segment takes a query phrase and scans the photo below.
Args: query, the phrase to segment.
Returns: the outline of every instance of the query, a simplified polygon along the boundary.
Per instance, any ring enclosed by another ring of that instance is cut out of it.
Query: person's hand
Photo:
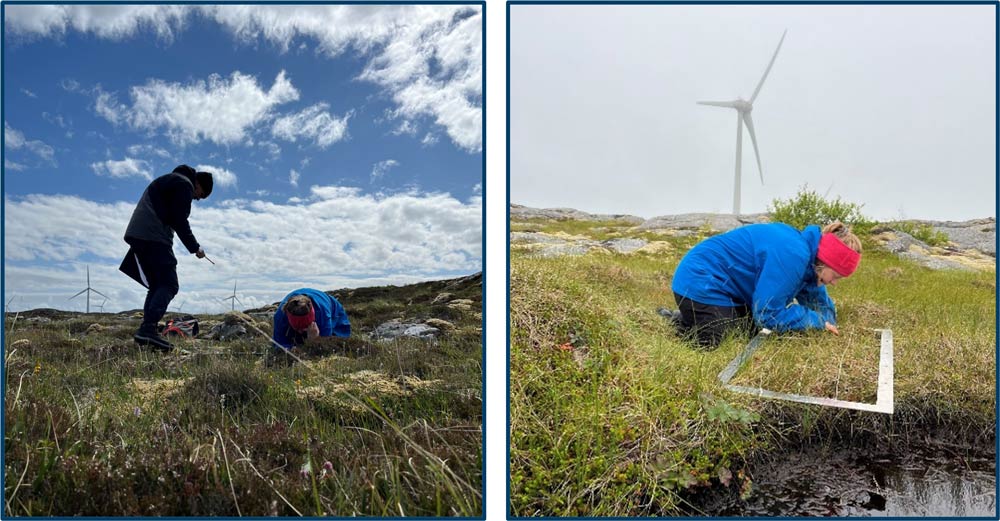
[[[837,327],[831,323],[826,321],[825,326],[825,330],[829,331],[835,335],[839,336],[839,331]]]
[[[309,325],[306,331],[307,339],[314,339],[319,337],[319,331],[318,326],[315,321]]]
[[[206,255],[203,249],[201,248],[200,247],[196,253],[195,252],[196,257],[200,259],[205,257]]]

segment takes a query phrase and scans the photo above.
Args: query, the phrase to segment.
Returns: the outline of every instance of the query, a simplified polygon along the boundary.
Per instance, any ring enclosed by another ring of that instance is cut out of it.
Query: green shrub
[[[916,223],[908,221],[901,221],[890,224],[893,229],[906,233],[918,240],[932,246],[942,246],[948,243],[949,239],[948,235],[943,232],[936,230],[928,224]]]
[[[775,199],[768,208],[772,221],[786,223],[798,229],[802,229],[809,225],[817,225],[822,226],[838,220],[850,226],[856,234],[868,234],[876,223],[864,216],[861,212],[863,205],[841,201],[839,196],[831,201],[803,186],[796,196],[787,200]]]

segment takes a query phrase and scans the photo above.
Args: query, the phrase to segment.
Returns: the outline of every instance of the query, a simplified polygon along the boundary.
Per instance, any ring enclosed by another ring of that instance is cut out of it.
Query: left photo
[[[262,5],[46,4],[9,2],[3,5],[3,386],[3,516],[356,516],[483,517],[484,245],[484,1],[464,4]]]

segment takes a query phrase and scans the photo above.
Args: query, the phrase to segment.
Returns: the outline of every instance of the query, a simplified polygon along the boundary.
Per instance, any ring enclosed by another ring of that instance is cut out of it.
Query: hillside
[[[202,316],[199,338],[173,340],[178,348],[166,355],[136,348],[131,337],[141,317],[135,312],[84,314],[45,309],[6,315],[5,325],[6,515],[189,516],[355,516],[476,516],[482,513],[482,275],[408,285],[330,291],[346,308],[354,327],[351,339],[332,338],[297,352],[297,360],[274,352],[267,337],[275,306],[222,315]]]
[[[842,447],[845,453],[877,453],[888,462],[922,444],[951,447],[952,453],[994,455],[996,309],[994,219],[954,223],[911,222],[878,224],[862,238],[865,248],[859,271],[829,291],[837,305],[840,337],[821,332],[783,335],[769,339],[737,374],[732,383],[787,393],[874,402],[880,345],[873,329],[891,328],[895,339],[895,413],[886,415],[758,398],[725,390],[716,376],[746,347],[750,337],[733,336],[712,353],[694,349],[655,310],[675,306],[670,288],[674,269],[686,251],[705,238],[743,224],[768,221],[768,217],[700,214],[643,219],[624,215],[590,215],[571,209],[541,210],[511,207],[510,239],[511,503],[515,515],[589,515],[610,516],[720,514],[707,507],[703,496],[723,493],[740,505],[757,491],[762,461],[787,461],[798,447]],[[866,510],[849,498],[833,497],[823,515]],[[770,515],[801,515],[802,511],[780,510]]]

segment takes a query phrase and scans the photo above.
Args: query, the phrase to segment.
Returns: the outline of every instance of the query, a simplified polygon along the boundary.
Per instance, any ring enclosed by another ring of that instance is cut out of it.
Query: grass
[[[937,429],[986,449],[992,448],[995,419],[995,273],[931,271],[869,247],[858,272],[832,289],[843,334],[838,338],[823,331],[772,338],[738,374],[734,382],[776,390],[874,402],[879,344],[871,329],[888,327],[894,331],[896,414],[889,416],[759,399],[721,389],[716,375],[743,349],[749,338],[729,337],[715,352],[692,350],[655,311],[658,306],[674,306],[669,284],[679,259],[698,237],[659,237],[677,246],[661,254],[603,254],[542,258],[511,249],[511,405],[511,508],[515,516],[609,516],[676,515],[690,511],[685,498],[705,487],[730,486],[745,494],[753,488],[748,462],[756,455],[794,443],[840,436],[900,442]],[[606,223],[577,223],[571,231],[595,240],[604,236]],[[531,223],[539,231],[567,225]],[[589,236],[587,226],[599,229]]]
[[[187,353],[159,354],[135,349],[130,336],[139,321],[124,314],[59,315],[43,324],[9,316],[6,324],[5,475],[5,515],[190,516],[322,516],[476,516],[482,514],[481,315],[474,310],[450,316],[455,328],[432,344],[411,338],[382,344],[366,338],[384,314],[418,321],[435,315],[430,300],[444,291],[481,303],[480,279],[450,286],[448,281],[379,290],[342,290],[341,301],[351,314],[356,337],[330,340],[301,354],[303,363],[286,363],[268,356],[270,342],[258,336],[229,342],[181,341]],[[93,323],[105,325],[103,331],[86,333]]]

